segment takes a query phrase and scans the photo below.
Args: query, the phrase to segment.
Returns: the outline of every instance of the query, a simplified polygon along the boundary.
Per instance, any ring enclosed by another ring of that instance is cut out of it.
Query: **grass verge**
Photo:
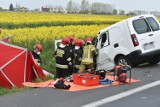
[[[0,96],[2,96],[15,93],[17,92],[26,91],[24,90],[28,90],[31,89],[27,87],[21,88],[13,87],[12,89],[8,89],[6,88],[0,87]]]

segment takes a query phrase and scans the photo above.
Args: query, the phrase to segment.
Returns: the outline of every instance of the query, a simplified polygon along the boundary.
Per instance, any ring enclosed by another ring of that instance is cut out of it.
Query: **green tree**
[[[80,9],[80,13],[89,13],[90,6],[89,1],[83,0],[81,2]]]
[[[9,11],[14,11],[14,8],[12,2],[9,7]]]
[[[123,10],[119,10],[119,15],[124,15],[125,13],[125,11]]]
[[[128,16],[132,15],[131,16],[137,15],[132,11],[131,11],[127,13],[127,17]]]
[[[112,13],[113,15],[117,15],[118,11],[117,13],[117,9],[114,9]]]
[[[0,6],[0,11],[4,11],[5,10],[1,7]]]
[[[73,1],[71,0],[67,3],[66,9],[67,13],[72,13],[73,9]]]

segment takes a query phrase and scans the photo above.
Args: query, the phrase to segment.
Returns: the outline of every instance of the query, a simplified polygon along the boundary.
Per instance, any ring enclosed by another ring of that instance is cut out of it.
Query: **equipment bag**
[[[106,71],[104,70],[98,70],[97,72],[96,70],[96,75],[99,75],[99,79],[105,79],[106,75]]]

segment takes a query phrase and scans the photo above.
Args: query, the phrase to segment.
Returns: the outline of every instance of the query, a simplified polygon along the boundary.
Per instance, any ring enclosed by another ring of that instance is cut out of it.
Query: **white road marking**
[[[102,99],[98,101],[93,102],[82,106],[83,107],[97,107],[107,103],[112,102],[117,100],[131,95],[137,93],[141,91],[143,91],[147,89],[151,88],[155,86],[160,85],[160,80],[156,81],[152,83],[145,85],[139,87],[128,91],[126,91],[116,95]]]

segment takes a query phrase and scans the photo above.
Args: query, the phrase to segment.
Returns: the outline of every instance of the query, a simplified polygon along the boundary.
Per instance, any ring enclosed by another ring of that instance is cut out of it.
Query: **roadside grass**
[[[150,64],[147,62],[140,64],[137,66],[142,67]]]
[[[54,52],[53,49],[49,49],[48,51],[45,51],[41,53],[42,65],[41,67],[48,72],[49,72],[55,75],[55,58],[53,56]]]
[[[0,96],[2,96],[15,93],[17,92],[21,92],[25,90],[29,90],[30,88],[29,87],[25,87],[21,88],[14,87],[11,89],[0,87]]]

